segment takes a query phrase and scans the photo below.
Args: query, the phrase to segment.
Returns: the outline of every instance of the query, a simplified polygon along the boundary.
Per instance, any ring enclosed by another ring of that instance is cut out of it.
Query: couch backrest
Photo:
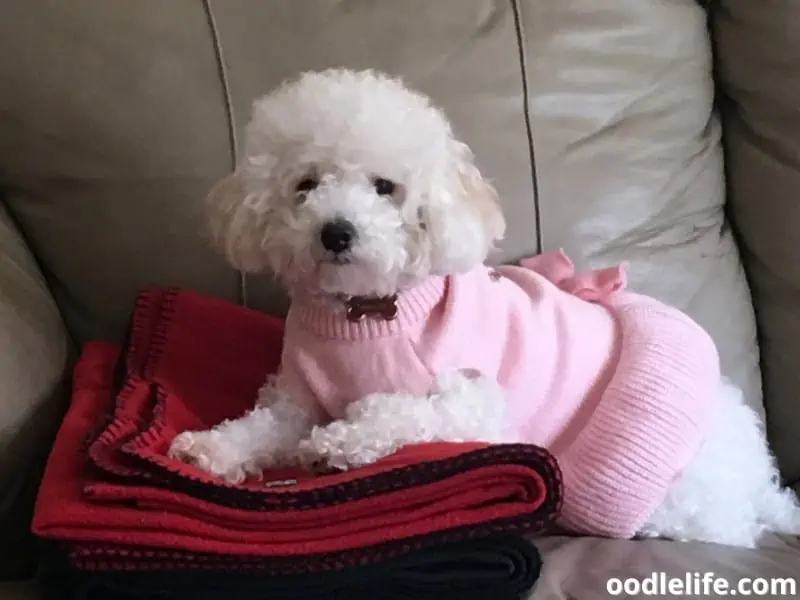
[[[757,313],[769,437],[779,458],[784,477],[800,492],[800,244],[797,237],[800,223],[800,60],[800,4],[795,0],[776,0],[758,4],[745,0],[719,0],[714,3],[712,23],[718,64],[717,74],[725,133],[730,213],[736,229]]]
[[[278,312],[284,309],[283,297],[267,279],[242,279],[210,251],[203,236],[201,200],[213,182],[231,170],[252,100],[297,71],[335,66],[372,67],[403,76],[409,84],[430,94],[449,114],[459,135],[473,147],[483,171],[496,182],[511,226],[498,262],[562,245],[582,266],[631,261],[632,286],[682,307],[710,330],[721,347],[725,371],[743,387],[751,404],[761,407],[761,387],[753,310],[738,251],[725,218],[721,128],[713,109],[714,94],[705,10],[695,0],[508,0],[439,0],[256,2],[138,0],[133,2],[6,0],[0,9],[0,39],[13,40],[14,51],[0,53],[0,176],[8,191],[6,201],[41,262],[66,321],[77,341],[121,336],[136,290],[151,284],[186,286]]]

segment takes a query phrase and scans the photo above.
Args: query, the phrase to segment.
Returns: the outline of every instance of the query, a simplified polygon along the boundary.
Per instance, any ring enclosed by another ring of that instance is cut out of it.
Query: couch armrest
[[[65,371],[68,359],[69,342],[56,305],[33,257],[5,207],[0,205],[0,581],[31,576],[35,566],[34,540],[29,532],[31,513],[43,466],[66,404]]]

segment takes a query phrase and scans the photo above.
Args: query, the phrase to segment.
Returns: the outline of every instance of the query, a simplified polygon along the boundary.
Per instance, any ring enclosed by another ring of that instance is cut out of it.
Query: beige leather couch
[[[332,66],[373,67],[403,76],[443,106],[501,193],[510,225],[501,260],[562,246],[584,266],[630,260],[634,287],[680,306],[706,326],[720,344],[726,372],[743,387],[752,405],[765,412],[771,440],[788,484],[800,482],[800,169],[800,7],[797,0],[722,0],[705,5],[692,0],[4,0],[0,1],[0,571],[3,580],[29,578],[35,563],[34,544],[26,532],[41,467],[67,398],[69,368],[77,347],[87,339],[120,339],[137,289],[148,284],[181,285],[272,311],[283,311],[284,301],[267,279],[242,279],[209,250],[202,238],[201,200],[211,183],[230,170],[252,99],[298,71]],[[742,577],[800,576],[800,544],[773,538],[759,552],[665,541],[543,540],[547,564],[536,598],[605,598],[607,578],[712,571],[734,585]],[[24,582],[0,586],[1,598],[35,599],[34,585]]]

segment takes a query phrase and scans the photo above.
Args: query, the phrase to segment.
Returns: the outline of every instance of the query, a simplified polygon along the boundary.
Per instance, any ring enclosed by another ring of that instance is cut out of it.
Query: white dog
[[[617,537],[660,536],[754,547],[762,531],[800,532],[800,511],[793,493],[782,488],[757,415],[743,403],[739,390],[721,380],[715,347],[706,333],[686,316],[656,301],[622,291],[625,273],[620,268],[576,276],[563,252],[520,267],[488,268],[483,263],[506,226],[492,186],[482,177],[467,146],[456,140],[445,117],[426,97],[379,73],[332,70],[304,74],[255,103],[242,164],[210,193],[210,206],[215,239],[234,266],[247,272],[274,271],[291,294],[281,372],[264,385],[254,411],[207,431],[185,432],[174,439],[170,453],[234,483],[274,465],[322,463],[341,470],[375,461],[409,443],[439,440],[521,441],[549,447],[560,462],[565,482],[564,524],[585,533]]]

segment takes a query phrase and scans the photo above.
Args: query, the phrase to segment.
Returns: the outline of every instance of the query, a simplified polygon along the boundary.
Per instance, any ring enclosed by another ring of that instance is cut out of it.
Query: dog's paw
[[[317,448],[314,442],[310,438],[301,441],[298,446],[296,458],[299,465],[308,472],[317,475],[324,475],[347,470],[347,466],[346,461],[343,467],[337,468],[332,467],[327,459]]]
[[[298,453],[301,464],[313,472],[329,470],[345,471],[352,467],[348,453],[346,441],[348,424],[336,421],[324,427],[315,427],[307,439],[301,441],[298,448]]]
[[[358,422],[336,421],[324,427],[314,427],[308,438],[299,443],[300,462],[315,471],[344,471],[374,463],[382,458],[391,454],[398,449],[398,445],[385,440],[381,441],[377,434],[370,435],[370,431]]]
[[[250,464],[242,459],[214,430],[208,431],[190,431],[179,434],[173,440],[168,452],[168,456],[193,465],[210,474],[231,483],[237,484],[243,482],[248,476],[257,474]]]

